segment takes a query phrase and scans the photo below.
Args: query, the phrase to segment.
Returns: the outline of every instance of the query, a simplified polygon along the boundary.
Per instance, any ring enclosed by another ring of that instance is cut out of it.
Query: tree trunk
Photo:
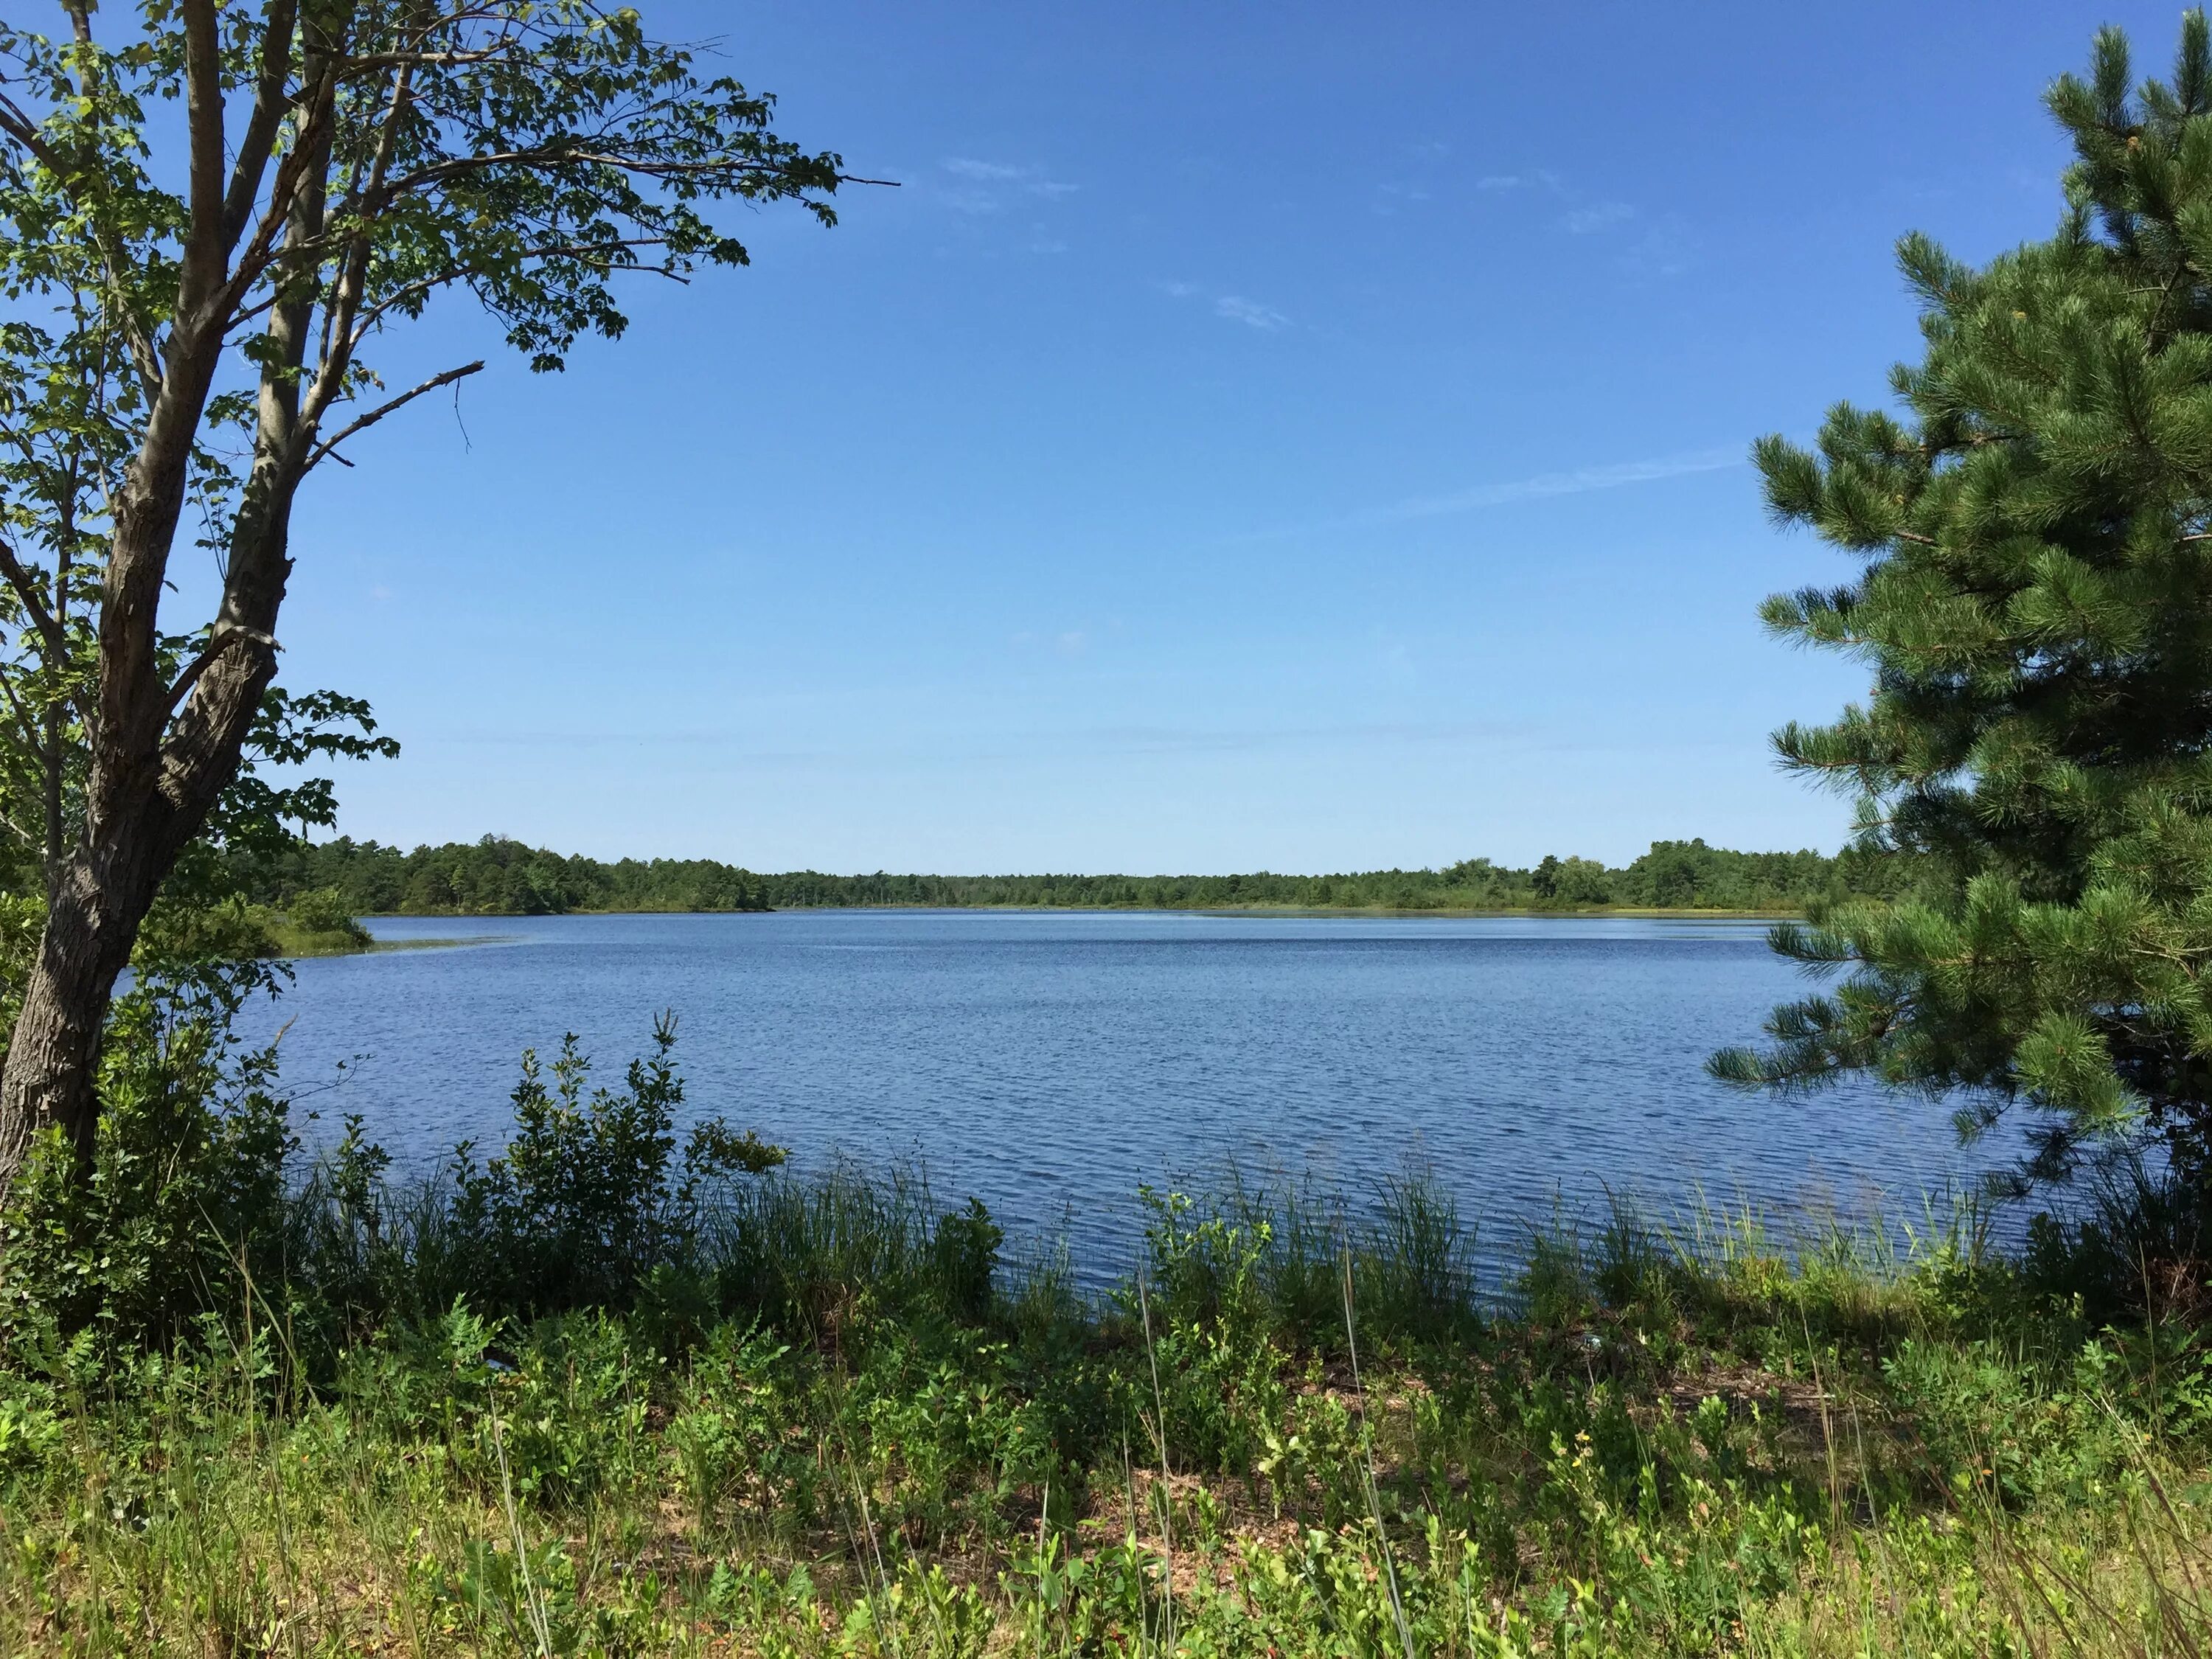
[[[96,1069],[100,1041],[117,979],[127,965],[142,923],[169,872],[236,773],[240,753],[274,671],[273,651],[250,640],[215,659],[197,682],[167,743],[148,763],[117,768],[95,763],[85,837],[60,872],[0,1079],[0,1198],[4,1196],[40,1127],[57,1124],[75,1146],[80,1166],[89,1165],[97,1128]],[[272,616],[282,594],[282,577],[264,601]]]
[[[151,611],[129,632],[117,625],[135,574],[127,533],[119,534],[106,587],[99,718],[93,723],[86,818],[81,838],[54,884],[40,947],[0,1076],[0,1200],[4,1199],[37,1133],[56,1124],[74,1145],[81,1167],[89,1164],[97,1129],[96,1064],[115,981],[128,963],[140,927],[165,879],[231,781],[276,665],[270,635],[289,570],[285,545],[293,480],[282,456],[267,460],[233,536],[230,580],[210,654],[173,722],[167,718],[172,696],[151,645]]]
[[[232,780],[276,667],[273,631],[289,574],[289,520],[294,492],[309,462],[316,417],[343,382],[369,245],[364,234],[352,250],[345,300],[319,373],[313,412],[302,422],[300,391],[316,300],[309,287],[281,289],[270,313],[258,404],[255,455],[231,530],[222,601],[202,655],[173,687],[160,646],[158,611],[196,437],[243,287],[228,262],[250,218],[283,110],[295,12],[289,3],[271,7],[252,129],[234,173],[228,165],[217,0],[183,0],[191,216],[180,248],[171,327],[140,443],[118,492],[100,608],[98,702],[88,731],[89,764],[82,833],[51,885],[46,927],[0,1079],[0,1203],[40,1128],[58,1124],[88,1161],[97,1129],[96,1060],[115,986],[161,886]],[[289,183],[283,237],[292,248],[312,243],[322,230],[333,125],[317,118],[306,170]],[[353,7],[341,0],[311,27],[301,111],[329,112],[331,63],[350,32]],[[394,99],[379,176],[404,99]]]
[[[90,1162],[96,1129],[95,1070],[100,1038],[116,980],[128,962],[133,942],[162,875],[146,867],[146,860],[111,857],[97,860],[86,851],[69,861],[56,884],[21,1012],[14,1028],[0,1092],[0,1191],[11,1182],[40,1127],[58,1124],[75,1147],[81,1166]]]

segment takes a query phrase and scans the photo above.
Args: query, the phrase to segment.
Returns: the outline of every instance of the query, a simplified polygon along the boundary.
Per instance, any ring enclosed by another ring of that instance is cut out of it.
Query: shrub
[[[940,1217],[932,1243],[932,1264],[935,1270],[945,1311],[952,1317],[971,1323],[981,1322],[991,1310],[994,1275],[1004,1235],[980,1200],[971,1196],[964,1208]]]
[[[14,1187],[0,1228],[0,1336],[13,1341],[42,1330],[64,1335],[93,1329],[101,1347],[167,1343],[204,1313],[239,1311],[251,1285],[265,1302],[283,1296],[287,1249],[286,1168],[295,1148],[285,1101],[274,1091],[275,1052],[238,1053],[224,1019],[156,986],[142,986],[118,1001],[98,1077],[102,1108],[88,1166],[56,1129],[40,1138]]]
[[[355,948],[365,948],[374,941],[368,930],[354,918],[343,896],[333,887],[304,890],[293,896],[287,908],[287,918],[295,931],[307,939],[338,941]]]
[[[713,1118],[694,1127],[679,1161],[673,1117],[684,1096],[672,1059],[677,1023],[665,1014],[655,1021],[653,1054],[630,1062],[623,1090],[585,1091],[591,1066],[573,1034],[564,1038],[549,1083],[534,1051],[525,1053],[522,1078],[513,1096],[516,1131],[502,1156],[479,1168],[465,1143],[453,1154],[449,1243],[483,1306],[536,1315],[577,1307],[626,1307],[655,1267],[692,1257],[703,1217],[731,1176],[759,1174],[785,1161],[786,1152]]]

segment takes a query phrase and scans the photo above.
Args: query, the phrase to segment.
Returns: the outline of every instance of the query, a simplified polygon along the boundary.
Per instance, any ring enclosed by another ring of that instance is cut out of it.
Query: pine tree
[[[2134,88],[2125,37],[2100,32],[2087,77],[2062,76],[2045,100],[2075,149],[2057,234],[1972,270],[1917,234],[1899,244],[1899,264],[1923,306],[1923,360],[1893,372],[1905,417],[1837,404],[1810,452],[1771,436],[1754,450],[1771,511],[1863,561],[1855,580],[1769,599],[1764,618],[1787,638],[1859,657],[1874,671],[1870,696],[1825,727],[1786,726],[1774,739],[1785,765],[1855,794],[1863,846],[1912,854],[1924,877],[1906,901],[1829,901],[1773,938],[1785,956],[1843,977],[1833,989],[1776,1011],[1766,1049],[1718,1054],[1713,1069],[1733,1081],[1802,1089],[1850,1073],[1963,1102],[1968,1133],[2019,1108],[2030,1115],[2029,1180],[2063,1176],[2093,1136],[2136,1136],[2160,1144],[2191,1182],[2212,1176],[2212,37],[2203,12],[2189,13],[2172,78]]]

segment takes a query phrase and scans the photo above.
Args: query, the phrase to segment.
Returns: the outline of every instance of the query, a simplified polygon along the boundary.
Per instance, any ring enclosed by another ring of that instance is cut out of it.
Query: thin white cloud
[[[1593,234],[1621,223],[1636,216],[1636,209],[1625,203],[1608,201],[1569,211],[1560,221],[1562,228],[1574,234]]]
[[[1420,186],[1385,182],[1376,185],[1376,198],[1370,204],[1370,210],[1379,216],[1395,216],[1401,205],[1425,203],[1430,199],[1430,191]]]
[[[1412,499],[1376,512],[1375,521],[1389,521],[1441,515],[1524,501],[1603,490],[1698,473],[1725,470],[1746,464],[1746,446],[1731,445],[1665,457],[1542,474],[1516,481],[1480,486],[1449,495]]]
[[[1274,331],[1291,325],[1291,317],[1275,307],[1237,294],[1212,294],[1212,311],[1217,317],[1263,331]],[[1158,282],[1154,286],[1170,297],[1179,300],[1209,295],[1210,290],[1199,284],[1177,280]]]
[[[1002,191],[1008,190],[1047,199],[1056,199],[1079,191],[1080,185],[1048,177],[1041,167],[985,161],[969,157],[953,157],[944,160],[940,165],[945,171],[980,185]]]
[[[1018,167],[963,157],[945,159],[942,163],[944,169],[958,176],[985,181],[1007,181],[1023,177],[1027,169]]]
[[[1486,174],[1477,179],[1475,188],[1480,191],[1500,193],[1539,188],[1556,195],[1563,191],[1563,182],[1558,173],[1547,168],[1538,168],[1522,173]]]
[[[1260,330],[1272,331],[1286,326],[1291,319],[1279,310],[1239,295],[1225,295],[1217,298],[1214,307],[1215,315]]]
[[[1698,264],[1698,244],[1686,225],[1677,216],[1669,216],[1650,228],[1622,258],[1623,266],[1633,275],[1668,278],[1682,275]]]
[[[1544,473],[1517,480],[1486,484],[1443,495],[1417,497],[1316,523],[1258,532],[1231,538],[1237,542],[1274,540],[1327,532],[1355,529],[1464,513],[1523,501],[1601,491],[1745,465],[1747,445],[1733,444],[1652,459]]]

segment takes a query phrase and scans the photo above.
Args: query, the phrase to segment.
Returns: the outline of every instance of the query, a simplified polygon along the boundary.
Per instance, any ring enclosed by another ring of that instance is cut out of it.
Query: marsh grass
[[[302,1195],[323,1261],[373,1316],[317,1359],[278,1285],[258,1287],[168,1352],[96,1355],[82,1339],[16,1350],[0,1373],[0,1651],[30,1653],[413,1654],[1745,1653],[2197,1654],[2212,1636],[2212,1380],[2195,1333],[2166,1311],[2101,1321],[2083,1310],[2115,1245],[2073,1232],[2075,1285],[2055,1237],[2027,1264],[1994,1253],[1971,1210],[1903,1231],[1830,1224],[1778,1237],[1751,1212],[1695,1207],[1656,1222],[1630,1200],[1529,1230],[1516,1269],[1486,1284],[1457,1210],[1415,1170],[1348,1197],[1309,1180],[1229,1180],[1208,1194],[1151,1193],[1143,1259],[1115,1291],[1079,1294],[1063,1247],[1030,1243],[1007,1265],[988,1217],[938,1201],[918,1169],[771,1170],[717,1199],[686,1258],[647,1274],[628,1310],[504,1318],[458,1291],[437,1190],[366,1192],[339,1161]]]
[[[261,1095],[205,1121],[193,1182],[150,1212],[122,1202],[189,1105],[155,1087],[113,1120],[112,1216],[58,1208],[0,1264],[88,1285],[0,1285],[0,1651],[10,1654],[861,1655],[2197,1654],[2212,1631],[2212,1370],[2199,1325],[2197,1208],[2148,1171],[2113,1176],[2083,1211],[2002,1253],[1977,1206],[1931,1202],[1911,1226],[1768,1220],[1746,1206],[1652,1211],[1627,1194],[1486,1238],[1418,1164],[1352,1185],[1249,1168],[1140,1194],[1141,1245],[1118,1283],[1085,1290],[1061,1238],[1008,1241],[980,1203],[944,1201],[920,1164],[787,1166],[776,1150],[717,1126],[679,1146],[672,1033],[617,1086],[590,1089],[576,1055],[526,1076],[507,1152],[400,1184],[356,1122],[289,1189],[275,1182],[288,1144]],[[191,1294],[161,1301],[159,1254],[190,1248]]]

